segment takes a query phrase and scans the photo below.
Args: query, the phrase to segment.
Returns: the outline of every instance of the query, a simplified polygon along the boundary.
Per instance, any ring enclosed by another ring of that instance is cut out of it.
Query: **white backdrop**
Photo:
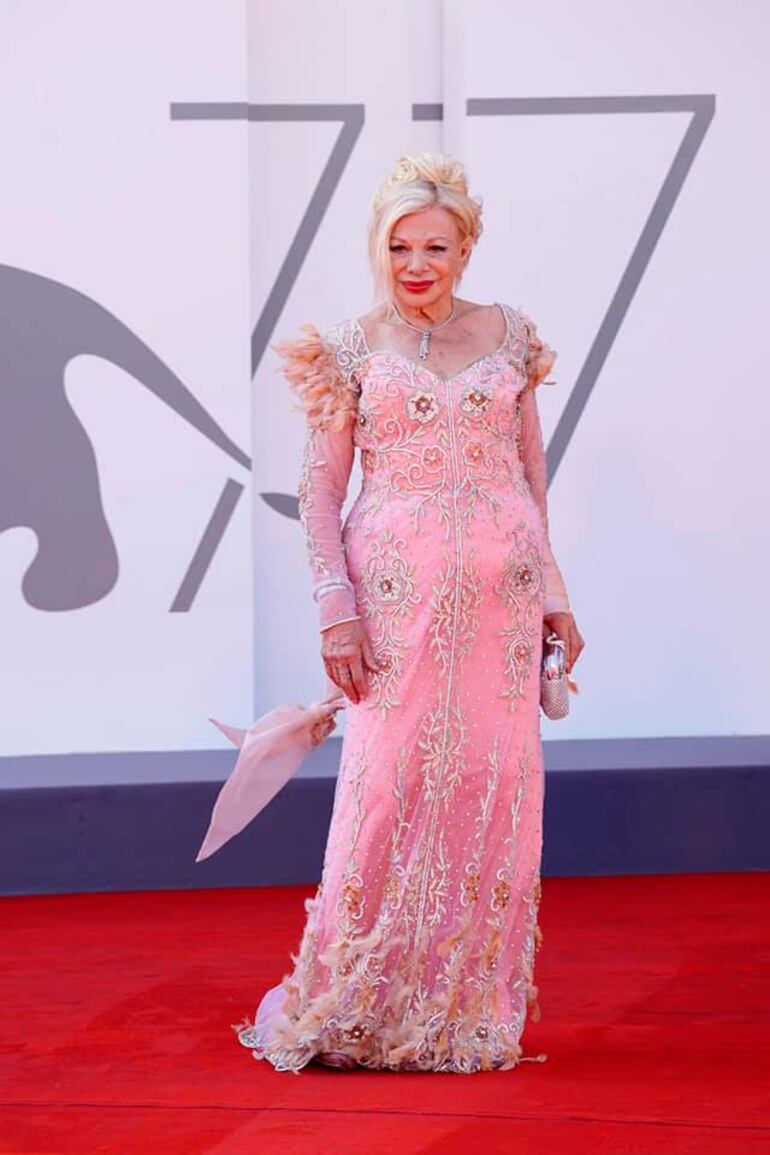
[[[176,123],[169,114],[172,101],[246,98],[245,20],[242,2],[102,3],[98,0],[0,0],[0,150],[3,160],[0,194],[0,261],[78,291],[112,313],[172,370],[234,442],[249,452],[248,279],[248,167],[246,126]],[[3,658],[0,691],[3,754],[180,749],[219,744],[207,715],[242,716],[251,709],[252,683],[249,500],[246,491],[187,612],[169,611],[228,476],[248,485],[249,473],[182,419],[123,368],[90,353],[94,318],[73,341],[80,352],[66,363],[62,388],[96,456],[101,502],[120,562],[117,581],[96,600],[61,611],[36,608],[24,598],[21,582],[40,545],[34,529],[21,525],[0,534],[0,612]],[[0,352],[0,378],[10,398],[25,393],[35,338],[12,358]],[[48,342],[60,323],[56,305],[26,321]],[[49,458],[25,483],[54,492],[61,482]],[[46,388],[61,394],[62,382],[47,368]],[[85,572],[97,563],[87,543],[80,562]],[[5,414],[3,437],[18,437]],[[2,312],[16,300],[12,280]],[[3,503],[18,503],[23,495],[5,493]],[[41,414],[32,438],[43,433]]]
[[[473,190],[485,199],[485,231],[462,288],[466,296],[523,306],[558,352],[557,387],[539,393],[546,442],[554,432],[693,116],[691,111],[575,111],[578,98],[696,96],[716,109],[559,462],[549,493],[552,540],[587,647],[574,673],[582,689],[566,722],[542,724],[545,738],[766,733],[766,679],[743,675],[748,651],[770,641],[764,609],[768,519],[764,437],[770,410],[761,357],[770,165],[756,134],[768,108],[767,9],[712,0],[687,3],[542,0],[536,5],[479,0],[272,4],[267,0],[155,4],[0,0],[0,140],[7,163],[1,189],[2,260],[83,292],[119,317],[177,375],[231,440],[254,458],[250,497],[236,502],[184,612],[169,609],[227,481],[249,485],[249,472],[107,359],[84,353],[66,365],[65,392],[95,451],[103,505],[121,562],[117,581],[98,601],[65,611],[38,609],[25,599],[21,582],[36,552],[36,533],[22,525],[0,533],[0,600],[4,645],[2,754],[200,748],[220,745],[207,715],[243,723],[277,701],[314,697],[322,684],[315,613],[299,526],[290,515],[305,428],[266,344],[311,320],[322,328],[370,306],[364,239],[369,199],[386,166],[403,150],[443,147],[467,161]],[[573,102],[562,114],[533,103],[507,115],[468,115],[468,101],[559,99]],[[2,372],[11,390],[23,388],[24,372]],[[258,365],[252,379],[249,344],[256,328]],[[618,667],[619,646],[631,657],[628,679]]]

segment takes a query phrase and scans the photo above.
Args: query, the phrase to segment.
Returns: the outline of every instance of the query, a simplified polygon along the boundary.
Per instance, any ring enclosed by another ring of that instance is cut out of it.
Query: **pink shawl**
[[[335,726],[334,714],[347,703],[344,694],[329,680],[326,695],[306,706],[291,704],[278,705],[244,730],[210,719],[239,750],[234,767],[217,796],[207,832],[196,858],[196,863],[206,859],[242,830],[271,800],[296,772],[310,750],[322,743]]]

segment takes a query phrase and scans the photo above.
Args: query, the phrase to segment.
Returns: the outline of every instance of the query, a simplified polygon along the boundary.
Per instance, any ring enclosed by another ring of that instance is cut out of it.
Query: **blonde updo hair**
[[[369,226],[368,247],[377,299],[392,302],[392,283],[389,244],[391,233],[397,221],[405,215],[438,205],[450,212],[456,221],[463,239],[470,237],[474,246],[482,232],[482,200],[470,196],[464,167],[460,161],[450,156],[430,152],[401,156],[382,182],[374,197]]]

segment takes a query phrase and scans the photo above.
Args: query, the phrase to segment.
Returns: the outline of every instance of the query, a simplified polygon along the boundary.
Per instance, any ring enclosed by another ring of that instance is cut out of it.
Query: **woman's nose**
[[[408,264],[408,268],[413,271],[416,271],[424,267],[424,257],[421,250],[413,249],[410,254]]]

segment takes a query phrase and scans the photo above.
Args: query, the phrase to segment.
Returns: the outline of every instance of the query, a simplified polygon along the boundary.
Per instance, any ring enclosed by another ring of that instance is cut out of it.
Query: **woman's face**
[[[450,299],[454,289],[455,280],[462,272],[471,247],[471,238],[463,238],[454,215],[443,207],[435,206],[402,216],[395,224],[390,235],[389,244],[394,297],[398,308],[421,309]]]

